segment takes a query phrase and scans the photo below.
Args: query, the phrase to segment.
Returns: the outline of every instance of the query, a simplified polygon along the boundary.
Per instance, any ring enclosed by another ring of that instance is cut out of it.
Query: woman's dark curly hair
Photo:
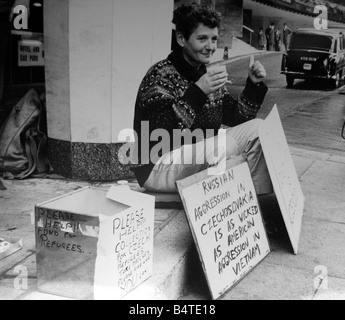
[[[183,5],[177,8],[174,12],[174,17],[172,22],[176,25],[176,31],[181,32],[186,39],[188,40],[191,35],[197,28],[200,23],[210,28],[220,27],[221,19],[221,14],[217,11],[210,7],[206,5],[202,5],[195,3],[187,5]]]

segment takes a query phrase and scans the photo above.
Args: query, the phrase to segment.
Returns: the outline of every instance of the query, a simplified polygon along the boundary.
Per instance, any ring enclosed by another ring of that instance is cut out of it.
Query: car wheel
[[[286,78],[287,83],[288,87],[293,87],[294,81],[295,80],[293,76],[289,75],[287,75]]]

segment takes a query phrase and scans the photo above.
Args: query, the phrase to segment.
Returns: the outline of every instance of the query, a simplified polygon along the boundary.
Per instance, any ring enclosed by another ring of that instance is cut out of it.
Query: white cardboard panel
[[[264,122],[259,131],[260,139],[274,189],[281,211],[290,239],[294,252],[297,256],[298,250],[302,223],[305,199],[301,187],[292,158],[278,111],[277,105],[275,105],[271,112]]]

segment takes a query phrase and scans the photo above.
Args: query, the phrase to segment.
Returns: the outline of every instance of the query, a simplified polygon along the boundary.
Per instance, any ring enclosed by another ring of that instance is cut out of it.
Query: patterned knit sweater
[[[145,152],[141,149],[141,145],[148,145],[150,150],[159,142],[141,141],[148,138],[142,136],[142,121],[149,122],[149,135],[156,129],[165,129],[172,136],[174,130],[194,129],[203,129],[201,130],[214,129],[216,135],[222,124],[231,127],[255,118],[267,92],[267,86],[262,83],[255,85],[248,79],[244,90],[238,99],[232,98],[225,86],[209,97],[195,84],[206,71],[206,65],[196,70],[183,58],[182,51],[178,50],[171,53],[168,58],[156,64],[148,71],[139,88],[135,109],[134,129],[137,134],[140,165],[133,170],[141,187],[146,182],[154,166],[149,157],[150,152]],[[174,148],[172,142],[170,150]]]

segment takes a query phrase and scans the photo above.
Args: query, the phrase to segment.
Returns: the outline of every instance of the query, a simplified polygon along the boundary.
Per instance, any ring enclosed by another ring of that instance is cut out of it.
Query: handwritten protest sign
[[[100,200],[105,196],[106,192],[100,189],[84,188],[70,193],[61,197],[39,204],[35,206],[35,227],[36,249],[37,275],[38,289],[42,292],[64,296],[75,299],[87,299],[93,295],[93,287],[94,269],[98,237],[99,221],[97,212],[100,205]]]
[[[186,213],[203,266],[210,290],[214,299],[218,299],[235,285],[269,254],[270,250],[260,211],[254,186],[247,162],[226,171],[223,175],[208,177],[206,171],[177,182],[178,189],[185,207]]]
[[[87,187],[36,206],[35,215],[36,252],[38,287],[40,291],[68,297],[75,299],[120,299],[152,275],[153,256],[154,212],[154,197],[132,191],[127,187],[121,187],[111,188],[110,191],[99,188]]]
[[[276,104],[273,109],[259,130],[260,139],[274,189],[281,211],[290,239],[294,252],[297,256],[298,251],[301,228],[304,210],[304,204],[305,200],[289,149]]]
[[[95,278],[95,300],[116,300],[120,299],[147,279],[153,275],[153,249],[154,227],[154,197],[145,194],[134,192],[126,187],[114,187],[107,193],[107,198],[113,201],[123,203],[129,208],[115,215],[100,213],[100,230],[97,251]]]

